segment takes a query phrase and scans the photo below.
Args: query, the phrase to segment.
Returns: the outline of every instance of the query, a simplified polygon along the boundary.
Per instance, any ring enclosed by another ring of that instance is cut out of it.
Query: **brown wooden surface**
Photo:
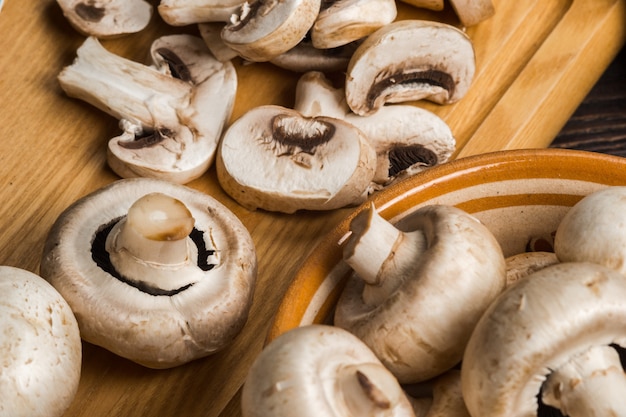
[[[44,238],[59,213],[75,200],[118,178],[106,167],[106,140],[118,133],[117,121],[84,103],[64,96],[55,77],[71,61],[84,38],[68,26],[54,0],[8,0],[0,14],[0,101],[2,108],[0,128],[0,220],[0,263],[37,272]],[[497,11],[495,17],[467,31],[476,46],[478,72],[470,93],[459,104],[443,107],[424,104],[448,121],[458,140],[458,157],[499,149],[548,146],[606,68],[624,42],[624,0],[558,0],[494,1]],[[324,233],[328,232],[350,209],[324,213],[299,213],[292,215],[245,211],[221,191],[212,168],[206,175],[188,185],[212,195],[237,214],[253,236],[259,259],[259,280],[249,321],[239,338],[227,351],[171,370],[152,371],[118,357],[98,347],[84,343],[83,371],[79,391],[66,416],[239,416],[238,393],[249,366],[260,349],[274,311],[293,274]],[[251,107],[268,103],[290,105],[297,76],[266,64],[238,65],[239,89],[233,120]],[[132,60],[143,61],[151,41],[162,33],[196,32],[196,28],[169,28],[155,16],[153,23],[142,33],[104,42],[105,47]],[[456,23],[451,13],[418,13],[400,4],[401,18],[413,17],[437,19]]]

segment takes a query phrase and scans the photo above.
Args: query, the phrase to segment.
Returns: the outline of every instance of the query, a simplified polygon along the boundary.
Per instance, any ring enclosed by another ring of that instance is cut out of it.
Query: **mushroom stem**
[[[619,356],[615,349],[607,345],[593,346],[588,350],[576,356],[550,374],[542,389],[542,399],[545,404],[558,408],[565,415],[572,417],[626,416],[626,411],[624,407],[624,393],[626,393],[626,374],[622,368]]]
[[[386,415],[400,400],[404,394],[396,380],[383,365],[372,363],[365,363],[346,366],[340,369],[338,377],[339,390],[343,396],[345,404],[351,415],[358,416],[371,416]]]
[[[425,238],[422,231],[418,230],[408,233],[404,233],[380,216],[372,204],[368,209],[361,212],[351,222],[350,229],[352,233],[347,241],[343,251],[344,258],[346,262],[366,284],[363,293],[363,301],[369,305],[379,304],[397,289],[401,283],[404,275],[402,271],[413,267],[416,260],[425,248]]]
[[[132,256],[143,261],[163,265],[179,265],[189,261],[188,237],[194,226],[195,221],[187,207],[179,200],[160,193],[152,193],[139,198],[129,209],[126,219],[120,226],[120,232],[115,244],[117,250],[127,250]]]

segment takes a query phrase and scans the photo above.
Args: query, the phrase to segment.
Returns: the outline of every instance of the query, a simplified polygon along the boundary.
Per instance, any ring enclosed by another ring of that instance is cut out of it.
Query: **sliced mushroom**
[[[4,416],[43,417],[61,417],[74,399],[78,388],[81,372],[82,346],[77,322],[68,304],[52,286],[36,274],[22,269],[8,266],[0,266],[0,350],[2,354],[2,370],[0,374],[0,391],[2,395],[0,414]]]
[[[414,383],[430,379],[450,369],[460,361],[466,344],[475,325],[487,307],[505,287],[505,260],[499,244],[487,228],[474,217],[459,209],[451,206],[428,205],[420,208],[407,219],[402,231],[381,217],[373,207],[362,211],[351,222],[350,229],[352,233],[345,244],[343,251],[344,260],[356,272],[349,279],[337,303],[334,318],[335,325],[351,331],[367,344],[401,383]]]
[[[170,368],[213,353],[227,346],[239,333],[246,322],[255,285],[257,264],[253,243],[247,230],[229,210],[210,196],[180,185],[154,179],[135,178],[117,181],[80,199],[65,210],[56,221],[47,238],[41,263],[41,273],[66,299],[77,317],[83,339],[145,366],[153,368]]]
[[[327,116],[341,118],[360,129],[365,134],[377,152],[377,169],[373,180],[376,184],[373,188],[378,189],[414,174],[432,166],[447,162],[456,148],[456,141],[448,125],[439,117],[430,111],[411,105],[384,106],[371,115],[361,116],[352,113],[346,104],[344,89],[335,88],[323,73],[310,71],[301,76],[296,87],[296,96],[294,108],[307,117]]]
[[[336,48],[320,49],[314,47],[309,39],[305,39],[289,50],[277,56],[270,60],[271,63],[281,68],[300,73],[311,71],[318,71],[326,73],[332,72],[343,71],[347,68],[350,59],[359,44],[358,41],[353,42]]]
[[[554,240],[554,251],[561,262],[576,261],[585,261],[597,263],[617,270],[626,275],[626,186],[614,186],[602,189],[586,196],[570,209],[558,225]]]
[[[426,99],[441,104],[452,103],[462,98],[470,87],[475,71],[475,57],[472,42],[464,32],[450,25],[433,21],[413,20],[402,20],[389,24],[370,35],[356,50],[348,66],[345,85],[347,102],[354,113],[361,115],[371,114],[384,104]]]
[[[451,5],[457,15],[463,26],[468,27],[475,25],[491,17],[495,14],[495,9],[491,0],[450,0]]]
[[[165,22],[173,26],[181,26],[200,23],[213,22],[227,22],[233,13],[236,13],[244,2],[244,0],[160,0],[158,7],[158,12]]]
[[[306,35],[313,24],[320,10],[321,0],[286,0],[282,1],[270,0],[253,0],[243,4],[239,12],[233,15],[230,22],[222,29],[222,39],[227,46],[238,52],[240,56],[248,60],[257,62],[268,61],[296,46]]]
[[[374,174],[376,159],[375,152],[361,131],[342,120],[327,117],[305,118],[297,111],[280,106],[264,105],[250,110],[232,124],[225,133],[219,148],[216,165],[218,180],[224,190],[241,205],[250,209],[260,208],[265,210],[292,213],[298,210],[330,210],[363,202],[367,195],[367,190]]]
[[[108,146],[108,164],[121,177],[153,177],[179,183],[186,183],[202,175],[212,163],[222,131],[231,114],[237,87],[236,72],[231,62],[218,62],[210,53],[200,38],[189,35],[172,35],[157,39],[152,46],[151,53],[154,65],[143,65],[110,53],[94,38],[87,38],[78,50],[76,60],[59,74],[59,82],[68,95],[85,101],[119,119],[124,133],[110,140]]]
[[[328,7],[320,11],[310,31],[311,40],[314,47],[319,49],[336,48],[364,38],[380,28],[394,21],[397,15],[397,10],[395,0],[336,0]]]
[[[351,334],[339,328],[325,325],[310,325],[293,329],[273,340],[259,355],[251,367],[243,387],[241,403],[243,417],[257,417],[306,416],[326,417],[351,416],[414,417],[410,404],[398,382],[380,362],[367,346]]]
[[[474,329],[463,358],[461,373],[463,396],[471,416],[533,416],[537,414],[538,404],[537,396],[543,388],[545,400],[551,397],[562,412],[570,416],[623,416],[626,378],[614,355],[605,356],[605,347],[613,343],[623,346],[626,341],[626,281],[621,273],[601,265],[585,262],[564,262],[547,267],[514,284],[501,294],[490,306]],[[576,407],[569,407],[571,398],[577,398]],[[587,355],[595,356],[593,360],[585,359]],[[619,365],[619,372],[612,370]]]
[[[197,24],[199,33],[208,48],[215,57],[217,59],[221,62],[229,61],[239,56],[238,52],[233,50],[224,43],[221,36],[221,32],[225,25],[225,23],[217,22],[206,22]]]
[[[149,2],[142,0],[105,0],[101,1],[83,0],[56,0],[62,10],[65,17],[72,26],[83,35],[101,38],[111,38],[141,31],[149,24],[153,13],[153,7]]]

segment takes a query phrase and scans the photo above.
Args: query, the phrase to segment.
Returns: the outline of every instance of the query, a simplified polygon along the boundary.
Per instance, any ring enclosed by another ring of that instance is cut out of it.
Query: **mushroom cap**
[[[211,54],[202,38],[185,34],[179,34],[160,37],[154,41],[151,47],[152,61],[167,74],[191,86],[191,93],[186,104],[176,110],[176,124],[157,126],[161,129],[155,132],[153,141],[139,139],[133,130],[127,131],[121,136],[111,139],[108,144],[107,160],[110,167],[123,178],[140,177],[152,177],[183,184],[199,177],[212,165],[222,132],[232,113],[237,89],[237,75],[233,64],[229,61],[220,62]],[[144,126],[145,131],[154,131],[156,126]],[[159,96],[149,98],[158,104]]]
[[[290,213],[300,210],[329,210],[360,203],[366,198],[367,190],[373,176],[376,161],[375,152],[361,131],[341,120],[327,117],[305,118],[295,110],[273,105],[267,105],[251,109],[228,128],[219,147],[216,165],[218,180],[224,190],[234,199],[246,208]]]
[[[388,408],[380,410],[377,416],[400,417],[414,417],[411,407],[398,382],[382,365],[375,355],[357,337],[342,329],[327,325],[310,325],[290,330],[272,341],[258,356],[250,369],[242,391],[242,416],[247,417],[309,416],[322,417],[375,414],[354,414],[352,409],[346,407],[351,395],[342,384],[342,379],[352,377],[357,370],[364,371],[366,375],[375,386],[386,385],[385,393],[389,401]],[[376,369],[373,375],[366,371]],[[353,404],[357,407],[361,404]]]
[[[8,266],[0,266],[0,351],[2,355],[2,370],[0,374],[0,391],[2,395],[2,402],[0,406],[0,415],[15,417],[61,417],[73,400],[77,391],[81,372],[82,346],[77,322],[68,304],[52,286],[38,275],[22,269]]]
[[[96,2],[87,2],[83,0],[56,0],[61,8],[65,17],[74,28],[80,33],[87,36],[94,36],[98,38],[111,38],[141,31],[149,24],[153,13],[153,7],[149,2],[142,0],[112,0]]]
[[[554,239],[554,250],[560,261],[565,262],[587,261],[604,265],[626,274],[626,186],[612,186],[597,191],[586,196],[572,207],[565,215],[559,224]]]
[[[585,262],[568,262],[549,266],[512,285],[493,302],[475,327],[465,352],[461,370],[463,395],[471,416],[535,416],[537,412],[537,396],[547,375],[574,355],[585,351],[592,346],[616,343],[623,346],[626,340],[626,281],[621,274],[604,266]]]
[[[187,187],[155,179],[137,178],[119,180],[80,199],[67,208],[55,222],[46,240],[41,265],[41,275],[53,285],[66,299],[77,317],[83,339],[150,368],[165,368],[175,366],[212,353],[223,348],[233,340],[245,324],[255,287],[257,264],[254,246],[249,233],[235,215],[212,197]],[[130,206],[141,197],[153,193],[162,193],[179,200],[185,204],[195,219],[195,235],[190,235],[189,244],[197,249],[197,266],[194,270],[199,277],[188,285],[171,291],[154,292],[116,275],[115,268],[107,263],[109,256],[103,248],[108,233],[120,220],[124,219]]]
[[[222,38],[225,44],[237,52],[245,59],[258,62],[268,61],[292,48],[302,41],[317,17],[322,0],[294,0],[272,1],[254,0],[243,4],[240,14],[234,18],[222,29]]]
[[[415,260],[412,268],[395,277],[398,283],[395,291],[380,303],[368,305],[363,300],[362,296],[366,283],[356,275],[350,276],[336,306],[334,321],[335,325],[347,329],[363,340],[402,383],[413,383],[427,380],[451,368],[461,360],[464,348],[476,323],[487,307],[503,289],[505,284],[505,260],[498,242],[484,225],[475,218],[458,208],[441,205],[429,205],[421,208],[406,219],[402,229],[406,231],[421,231],[425,236],[426,248]]]
[[[462,98],[470,87],[475,71],[475,58],[473,45],[470,39],[465,33],[453,26],[439,22],[420,20],[400,20],[384,26],[366,38],[353,55],[348,66],[345,85],[347,102],[354,113],[361,115],[372,113],[386,103],[395,103],[425,99],[441,104],[452,103]]]
[[[463,26],[467,27],[475,25],[489,18],[495,14],[495,9],[491,0],[450,0],[451,5],[457,15]]]

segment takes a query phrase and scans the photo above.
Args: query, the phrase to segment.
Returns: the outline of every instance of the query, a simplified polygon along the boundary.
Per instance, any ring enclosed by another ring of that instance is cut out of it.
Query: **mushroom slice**
[[[450,0],[451,5],[463,26],[467,27],[475,25],[491,17],[495,14],[495,9],[491,0]]]
[[[210,196],[180,185],[156,179],[136,178],[119,180],[80,199],[65,210],[54,224],[46,240],[41,263],[41,273],[66,299],[77,317],[83,339],[149,368],[170,368],[213,353],[227,346],[239,333],[246,321],[255,285],[257,265],[254,246],[248,231],[230,211]]]
[[[321,0],[286,0],[282,1],[270,0],[253,0],[243,4],[238,14],[233,15],[230,22],[222,29],[222,38],[226,45],[236,51],[245,59],[258,62],[270,60],[294,47],[304,38],[314,22],[320,9]]]
[[[76,30],[86,36],[93,36],[99,38],[111,38],[141,31],[149,24],[153,13],[153,7],[149,2],[142,0],[103,0],[99,1],[87,0],[56,0],[62,10],[65,17]]]
[[[199,33],[208,48],[218,61],[223,62],[229,61],[239,56],[237,52],[233,50],[224,43],[221,36],[221,32],[226,23],[220,22],[206,22],[197,24]]]
[[[347,102],[354,113],[361,115],[371,114],[384,104],[425,99],[441,104],[452,103],[462,98],[470,87],[475,71],[475,57],[472,42],[464,32],[450,25],[438,22],[419,20],[403,20],[389,24],[373,33],[357,48],[348,66],[345,86]]]
[[[334,324],[352,332],[367,344],[401,383],[415,383],[428,380],[450,369],[460,361],[466,344],[475,325],[487,307],[505,287],[505,260],[498,242],[488,229],[474,217],[455,207],[440,205],[428,205],[420,208],[403,221],[402,231],[382,218],[373,207],[362,211],[351,222],[350,229],[352,233],[346,242],[343,251],[344,260],[356,272],[349,278],[337,303],[334,319]]]
[[[318,71],[326,73],[341,71],[345,71],[351,57],[358,46],[358,41],[334,48],[322,49],[314,48],[310,40],[305,39],[296,46],[270,60],[271,63],[281,68],[296,72],[302,73],[310,71]]]
[[[231,114],[237,87],[236,73],[232,63],[218,61],[211,55],[201,38],[188,35],[172,35],[156,39],[151,48],[153,65],[143,65],[110,53],[93,37],[87,38],[78,50],[76,60],[59,74],[60,84],[69,96],[81,99],[119,119],[124,133],[110,140],[108,146],[108,164],[121,177],[153,177],[179,183],[186,183],[202,175],[212,163],[222,131]]]
[[[250,110],[230,126],[224,135],[218,151],[216,166],[219,183],[230,196],[242,205],[250,209],[260,208],[265,210],[292,213],[298,210],[329,210],[360,203],[366,198],[368,186],[374,174],[376,160],[375,152],[361,131],[342,120],[327,117],[305,118],[295,110],[273,105],[265,105]]]
[[[22,269],[8,266],[0,266],[0,347],[2,354],[2,370],[0,374],[0,391],[2,395],[1,416],[58,417],[62,416],[73,400],[77,391],[81,372],[82,346],[77,322],[68,304],[52,286],[38,275]]]
[[[626,275],[626,186],[611,186],[587,195],[569,210],[559,224],[554,239],[554,251],[561,262],[576,261],[584,261],[598,263],[617,270]]]
[[[254,362],[243,386],[241,403],[243,417],[273,417],[302,416],[331,417],[346,416],[415,417],[409,401],[395,378],[380,362],[371,350],[352,334],[336,327],[324,325],[310,325],[290,330],[268,344]]]
[[[165,22],[173,26],[181,26],[200,23],[211,22],[227,22],[232,14],[237,12],[245,0],[160,0],[158,7],[158,12]]]
[[[320,49],[333,48],[341,46],[363,38],[380,28],[394,21],[397,15],[397,10],[395,0],[336,0],[328,7],[320,11],[318,16],[310,31],[311,40],[314,47]]]
[[[437,115],[427,110],[411,105],[395,105],[380,107],[377,112],[366,116],[360,116],[349,112],[344,119],[364,132],[377,151],[377,171],[373,181],[382,186],[387,186],[422,171],[427,168],[447,162],[456,148],[456,141],[448,125]]]
[[[601,265],[585,262],[564,262],[547,267],[512,285],[493,302],[475,327],[464,354],[461,372],[463,396],[471,416],[535,416],[538,409],[538,395],[543,388],[543,397],[560,396],[561,411],[572,417],[589,416],[624,416],[624,393],[626,389],[626,377],[614,355],[607,355],[606,346],[615,343],[623,346],[626,341],[626,280],[619,272]],[[576,407],[567,407],[573,397],[577,400]],[[612,370],[617,366],[619,371]]]

